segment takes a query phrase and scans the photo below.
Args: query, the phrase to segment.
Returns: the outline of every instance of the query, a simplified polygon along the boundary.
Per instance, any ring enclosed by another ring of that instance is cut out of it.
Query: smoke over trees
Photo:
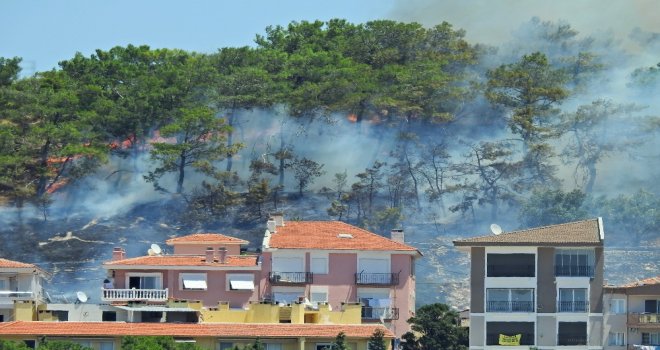
[[[268,27],[253,47],[223,48],[209,54],[131,45],[98,50],[88,57],[80,54],[60,63],[59,69],[19,78],[20,58],[0,58],[0,196],[6,210],[34,205],[56,218],[59,210],[83,210],[84,203],[101,202],[113,193],[128,211],[134,203],[126,198],[147,180],[170,193],[149,190],[140,201],[176,201],[177,212],[166,215],[171,224],[187,228],[254,227],[270,212],[284,208],[310,219],[334,218],[384,233],[395,226],[416,223],[474,228],[482,223],[497,221],[511,228],[554,223],[592,216],[603,216],[620,244],[657,241],[658,173],[658,106],[653,94],[660,84],[657,62],[632,62],[630,53],[609,34],[580,33],[565,22],[547,22],[536,18],[524,23],[507,44],[493,47],[466,41],[466,32],[446,22],[431,27],[387,20],[356,24],[344,20],[291,22],[288,26]],[[633,37],[651,47],[660,47],[659,37],[638,32]],[[25,219],[4,215],[11,224]]]

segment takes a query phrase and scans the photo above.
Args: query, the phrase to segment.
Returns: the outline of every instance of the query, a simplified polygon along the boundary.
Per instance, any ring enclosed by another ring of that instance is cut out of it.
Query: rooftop
[[[254,255],[227,256],[225,263],[220,263],[219,261],[207,262],[205,255],[160,255],[158,256],[144,256],[119,260],[109,261],[105,262],[103,266],[148,266],[167,267],[190,266],[219,267],[246,267],[257,266],[257,262],[258,256]]]
[[[393,333],[380,325],[329,325],[307,324],[271,324],[227,323],[186,324],[168,323],[135,323],[113,322],[66,322],[15,321],[0,324],[0,335],[62,336],[154,336],[195,337],[241,337],[284,338],[310,337],[333,338],[342,331],[350,338],[369,338],[377,328],[383,330],[386,338],[394,338]]]
[[[31,264],[15,261],[10,260],[2,258],[0,258],[0,268],[37,268],[37,266],[33,264]]]
[[[619,287],[626,288],[631,288],[643,286],[654,285],[660,285],[660,274],[659,276],[653,277],[648,278],[630,283],[622,285]]]
[[[271,234],[268,245],[269,248],[300,249],[345,250],[399,251],[412,252],[420,253],[416,248],[402,243],[397,242],[360,228],[338,221],[287,221],[284,225],[276,227],[276,233]]]
[[[244,240],[233,237],[215,233],[197,233],[173,238],[167,240],[166,244],[170,245],[179,244],[199,244],[203,243],[208,244],[249,244],[249,242]]]
[[[590,219],[581,221],[559,224],[508,232],[497,235],[493,234],[454,241],[454,246],[566,246],[603,246],[602,233],[602,226],[600,219]]]

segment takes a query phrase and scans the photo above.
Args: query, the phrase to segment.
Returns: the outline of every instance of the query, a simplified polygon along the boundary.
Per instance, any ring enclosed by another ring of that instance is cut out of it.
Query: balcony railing
[[[167,301],[168,297],[168,289],[102,289],[102,300],[105,301]]]
[[[399,273],[366,273],[355,273],[355,283],[358,285],[384,286],[393,286],[399,283]]]
[[[628,316],[628,325],[656,325],[660,328],[660,314],[654,313],[630,313]]]
[[[381,320],[379,319],[388,320],[399,320],[399,309],[391,307],[374,307],[362,306],[361,317],[364,320]]]
[[[277,285],[308,284],[313,283],[313,273],[309,272],[270,272],[269,277],[270,284]]]
[[[565,346],[586,345],[587,345],[587,336],[585,335],[563,335],[559,334],[558,337],[557,341],[557,345]]]
[[[555,276],[566,277],[594,277],[594,267],[589,265],[562,265],[564,266],[555,265]]]
[[[487,265],[487,277],[535,277],[535,265]]]
[[[534,312],[534,301],[487,301],[487,312]]]
[[[534,345],[535,338],[533,333],[518,333],[512,330],[508,336],[514,335],[521,334],[520,345]],[[491,333],[486,335],[486,345],[499,345],[500,335],[499,333]]]
[[[559,301],[557,306],[558,312],[585,312],[589,311],[589,302],[587,301]]]
[[[31,291],[0,291],[0,300],[31,300],[33,297],[33,292]]]

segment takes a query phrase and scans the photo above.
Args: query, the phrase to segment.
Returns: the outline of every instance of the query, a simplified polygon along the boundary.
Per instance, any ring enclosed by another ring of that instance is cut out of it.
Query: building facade
[[[603,251],[604,233],[601,219],[582,221],[478,237],[454,241],[454,245],[470,254],[471,263],[470,280],[470,349],[486,349],[503,347],[526,349],[533,347],[540,349],[602,349],[603,319]]]
[[[619,286],[605,286],[603,302],[604,306],[604,324],[603,341],[605,349],[612,350],[640,349],[649,350],[660,349],[660,276],[658,276]]]
[[[347,304],[361,304],[361,323],[384,323],[398,338],[410,329],[406,320],[415,314],[415,261],[422,255],[417,249],[405,244],[402,230],[394,230],[390,239],[339,221],[297,221],[285,222],[282,216],[275,215],[268,223],[262,246],[262,263],[261,298],[285,304],[300,300],[315,308],[325,304],[331,309],[340,309]]]
[[[45,302],[46,296],[44,290],[44,285],[48,274],[36,265],[15,261],[0,258],[0,322],[13,321],[17,319],[36,319],[36,307]]]

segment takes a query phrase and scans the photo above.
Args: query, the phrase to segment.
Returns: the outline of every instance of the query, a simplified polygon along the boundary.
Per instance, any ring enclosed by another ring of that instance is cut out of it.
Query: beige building
[[[603,325],[602,302],[604,232],[601,218],[504,233],[494,229],[494,234],[454,241],[456,247],[471,254],[470,290],[470,349],[528,349],[533,346],[539,349],[602,349]]]
[[[605,349],[612,350],[636,349],[651,350],[660,349],[660,276],[620,286],[604,286],[604,339]]]

